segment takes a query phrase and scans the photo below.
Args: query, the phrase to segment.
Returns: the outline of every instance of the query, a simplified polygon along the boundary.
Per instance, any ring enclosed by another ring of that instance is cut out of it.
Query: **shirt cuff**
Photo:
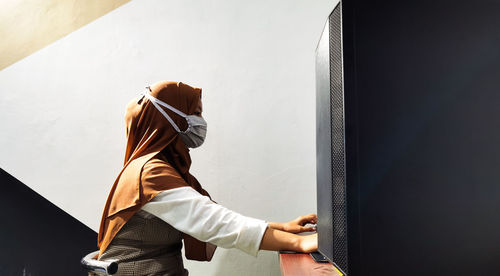
[[[238,248],[246,253],[255,257],[257,256],[262,240],[268,225],[265,221],[249,217],[247,218],[236,243]]]

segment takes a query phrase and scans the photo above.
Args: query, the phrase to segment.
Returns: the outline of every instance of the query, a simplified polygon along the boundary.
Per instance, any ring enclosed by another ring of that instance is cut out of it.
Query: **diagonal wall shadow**
[[[1,223],[0,232],[0,275],[88,275],[81,267],[79,262],[83,255],[97,249],[97,234],[92,230],[44,198],[2,169],[0,169],[0,180],[2,191],[0,198],[0,219]]]

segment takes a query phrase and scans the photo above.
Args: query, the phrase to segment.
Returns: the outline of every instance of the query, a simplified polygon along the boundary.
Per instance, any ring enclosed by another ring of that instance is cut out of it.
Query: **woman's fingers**
[[[309,226],[307,227],[301,227],[301,232],[312,232],[316,231],[316,228],[314,227]]]
[[[311,220],[312,223],[317,223],[317,215],[315,214],[310,214],[306,216],[307,218]]]
[[[304,225],[308,223],[315,224],[317,223],[317,215],[315,214],[310,214],[308,215],[299,217],[299,223],[300,225]]]
[[[315,214],[310,214],[302,217],[306,219],[308,220],[315,221],[317,220],[317,215]]]

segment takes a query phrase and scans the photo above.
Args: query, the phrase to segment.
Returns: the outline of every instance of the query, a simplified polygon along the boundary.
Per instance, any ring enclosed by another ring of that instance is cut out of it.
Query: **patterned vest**
[[[160,219],[144,211],[140,210],[127,222],[117,234],[103,254],[100,256],[99,260],[116,260],[118,264],[118,272],[113,275],[120,276],[156,275],[169,276],[187,276],[188,272],[184,267],[181,253],[182,245],[182,233],[177,230],[167,223]]]

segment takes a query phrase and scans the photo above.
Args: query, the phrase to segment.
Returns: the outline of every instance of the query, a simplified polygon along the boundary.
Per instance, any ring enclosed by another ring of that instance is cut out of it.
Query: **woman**
[[[119,264],[118,275],[188,275],[182,264],[181,250],[183,238],[186,258],[204,261],[211,259],[216,247],[237,248],[255,257],[259,250],[290,250],[304,252],[311,252],[317,249],[317,234],[305,236],[293,234],[308,231],[314,231],[313,227],[303,227],[307,223],[316,223],[316,215],[312,214],[286,223],[270,223],[240,215],[213,202],[197,180],[189,172],[191,161],[188,147],[198,147],[203,143],[206,133],[206,123],[202,116],[201,89],[190,86],[181,82],[164,81],[155,84],[147,89],[140,97],[133,100],[128,104],[125,117],[127,140],[124,166],[111,189],[104,209],[99,232],[98,243],[100,249],[99,260],[116,260]]]

